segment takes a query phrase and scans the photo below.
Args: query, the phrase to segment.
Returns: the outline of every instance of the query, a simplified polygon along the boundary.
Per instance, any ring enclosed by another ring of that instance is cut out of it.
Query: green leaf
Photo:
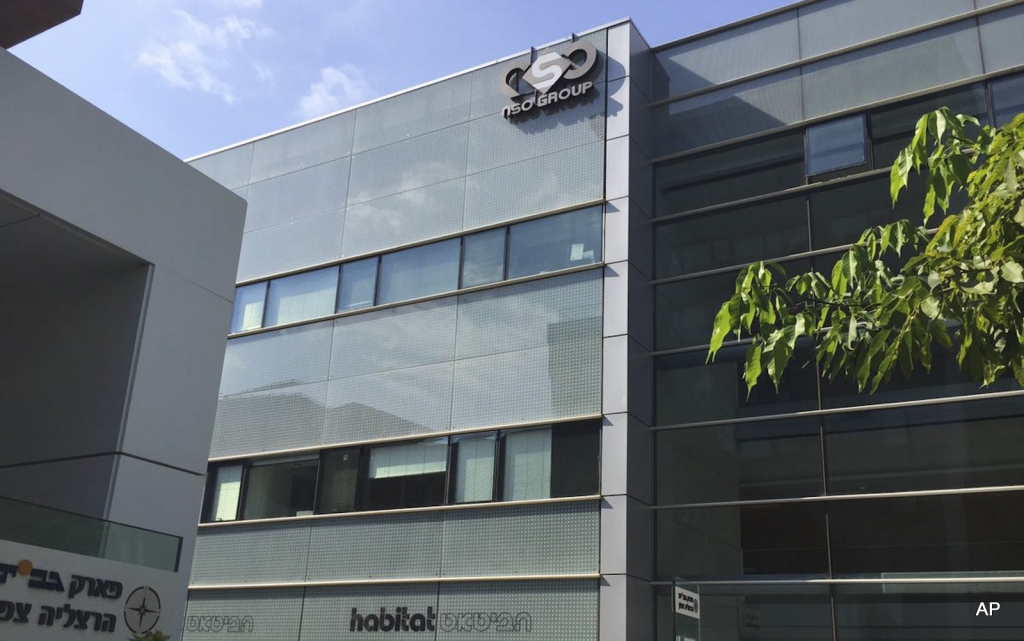
[[[929,274],[927,278],[927,283],[930,291],[934,291],[936,287],[937,287],[942,283],[942,279],[938,272],[933,270]]]
[[[1002,278],[1007,281],[1013,283],[1024,283],[1024,268],[1018,263],[1012,260],[1006,262],[1001,266],[1000,271]]]
[[[713,328],[707,360],[706,362],[710,362],[714,360],[715,356],[725,340],[725,337],[737,327],[739,320],[740,295],[736,294],[725,303],[721,307],[715,318]]]
[[[755,386],[764,369],[761,362],[762,350],[762,345],[754,343],[747,349],[746,356],[744,378],[748,391],[748,400],[752,390]]]
[[[931,319],[936,319],[939,315],[939,302],[934,296],[928,296],[924,299],[923,299],[920,305],[922,312]]]

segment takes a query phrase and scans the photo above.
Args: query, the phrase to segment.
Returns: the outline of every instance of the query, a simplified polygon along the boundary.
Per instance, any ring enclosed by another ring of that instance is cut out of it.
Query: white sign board
[[[63,639],[110,639],[120,641],[133,635],[156,630],[178,634],[183,616],[184,594],[177,594],[182,588],[180,574],[145,567],[0,540],[0,639],[16,639],[20,641],[53,641]]]
[[[696,593],[679,587],[675,587],[675,612],[679,614],[700,620],[700,596]]]

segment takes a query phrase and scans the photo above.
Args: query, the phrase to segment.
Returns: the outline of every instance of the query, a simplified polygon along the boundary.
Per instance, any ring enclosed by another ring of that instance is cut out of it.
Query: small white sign
[[[700,620],[700,599],[699,594],[676,586],[675,591],[675,612],[682,615]]]

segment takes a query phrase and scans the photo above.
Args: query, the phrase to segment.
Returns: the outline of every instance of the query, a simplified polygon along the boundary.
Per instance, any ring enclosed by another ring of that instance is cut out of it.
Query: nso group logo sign
[[[502,110],[503,118],[514,120],[538,109],[549,109],[557,105],[565,106],[578,101],[594,88],[594,83],[586,79],[597,69],[598,52],[590,41],[580,40],[568,44],[559,52],[552,51],[539,56],[526,68],[514,64],[504,69],[500,79],[500,90],[515,102]]]

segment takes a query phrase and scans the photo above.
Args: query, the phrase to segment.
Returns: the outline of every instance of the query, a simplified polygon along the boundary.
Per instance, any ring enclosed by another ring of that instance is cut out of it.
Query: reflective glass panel
[[[1022,403],[1020,399],[997,400],[830,415],[824,418],[829,494],[888,492],[992,486],[1024,485],[1024,421],[1021,417]]]
[[[862,114],[855,116],[809,127],[806,132],[807,156],[806,162],[808,175],[812,176],[867,163],[866,148],[865,118]]]
[[[896,106],[877,111],[869,116],[869,122],[873,151],[873,163],[875,168],[885,168],[891,166],[900,151],[911,142],[918,119],[925,113],[944,106],[949,107],[954,113],[974,115],[985,125],[987,118],[987,106],[984,89],[981,85],[974,85],[966,88],[902,103]]]
[[[443,504],[447,465],[448,443],[446,437],[410,443],[383,445],[370,448],[366,477],[363,484],[363,498],[362,509],[371,510],[418,507]]]
[[[828,574],[828,560],[824,502],[797,503],[660,510],[656,512],[656,575],[658,579],[671,579],[679,575],[690,580],[734,578],[752,576],[789,576],[822,577]]]
[[[378,304],[385,304],[422,297],[454,290],[458,288],[460,241],[458,238],[409,249],[382,256],[381,260]]]
[[[602,212],[600,206],[585,209],[517,224],[510,227],[508,278],[518,278],[601,261],[602,223]]]
[[[996,126],[1001,126],[1011,121],[1015,116],[1024,111],[1024,74],[998,80],[991,83],[991,92]]]
[[[470,235],[464,237],[462,274],[461,287],[465,288],[502,281],[504,277],[505,259],[506,228],[502,227],[488,231]]]
[[[347,512],[354,510],[356,506],[356,496],[360,458],[360,448],[350,448],[346,449],[329,451],[323,454],[323,467],[318,512],[325,513]]]
[[[818,419],[767,421],[655,432],[657,504],[664,505],[758,500],[822,495],[824,489]]]
[[[918,496],[878,499],[833,501],[829,506],[829,527],[834,575],[839,576],[894,578],[906,573],[985,572],[1024,571],[1024,492],[1014,491],[942,496]]]
[[[316,455],[299,456],[259,460],[252,463],[246,481],[244,509],[244,519],[258,519],[309,515],[313,513],[316,481],[319,459]]]
[[[662,163],[655,168],[655,216],[662,216],[701,208],[774,192],[804,184],[804,147],[802,133],[797,133]]]
[[[450,482],[453,503],[483,502],[494,500],[494,476],[496,456],[496,432],[486,434],[452,438],[453,478]]]
[[[543,499],[551,497],[551,457],[552,449],[551,428],[544,428],[511,432],[504,434],[504,472],[503,499],[511,501],[518,500]]]
[[[265,302],[267,291],[267,282],[261,282],[236,288],[235,298],[232,318],[231,331],[233,333],[262,327]]]
[[[905,218],[916,224],[923,223],[920,181],[912,181],[909,190],[902,193],[894,209],[890,195],[888,174],[867,180],[844,184],[836,187],[814,192],[809,196],[813,247],[817,250],[856,242],[867,227],[887,224]],[[934,217],[930,220],[933,227],[937,224],[938,219]]]
[[[551,497],[585,496],[598,493],[599,461],[599,441],[600,421],[590,421],[557,425],[553,427],[552,446]]]
[[[270,281],[265,323],[268,327],[330,315],[334,313],[338,279],[338,268],[336,266],[277,279]]]
[[[237,519],[243,469],[243,465],[224,465],[217,468],[211,500],[211,504],[207,511],[209,521],[232,521]]]
[[[341,266],[341,278],[337,306],[338,312],[360,309],[373,306],[375,297],[378,258],[374,257],[345,264]]]

